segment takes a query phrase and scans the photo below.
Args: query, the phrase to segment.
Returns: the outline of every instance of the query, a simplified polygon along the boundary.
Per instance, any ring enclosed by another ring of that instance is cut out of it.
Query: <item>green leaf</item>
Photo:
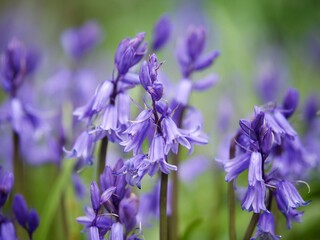
[[[191,236],[194,231],[195,230],[200,226],[203,221],[203,219],[201,218],[197,218],[195,219],[189,223],[189,225],[187,226],[185,231],[181,239],[182,240],[186,240],[191,239]]]
[[[50,228],[54,225],[52,222],[60,206],[60,199],[61,197],[68,185],[67,183],[70,182],[71,175],[72,169],[74,165],[74,162],[70,160],[66,160],[68,161],[63,161],[63,167],[60,175],[57,179],[53,186],[48,186],[48,191],[50,188],[50,192],[48,195],[46,202],[44,206],[43,215],[40,220],[39,230],[35,233],[37,237],[37,239],[49,239],[48,232],[49,234]]]

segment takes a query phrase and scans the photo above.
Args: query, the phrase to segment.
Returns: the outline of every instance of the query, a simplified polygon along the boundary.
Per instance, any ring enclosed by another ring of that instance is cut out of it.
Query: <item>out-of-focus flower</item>
[[[206,40],[206,30],[202,27],[195,27],[193,26],[189,28],[187,38],[183,41],[181,40],[178,44],[178,48],[177,55],[180,66],[184,77],[189,78],[191,74],[195,71],[199,71],[204,69],[210,66],[219,55],[219,51],[213,51],[207,54],[202,54],[205,46]]]
[[[172,26],[169,17],[166,15],[162,15],[155,25],[153,32],[152,47],[153,50],[156,51],[160,50],[167,42],[169,39],[171,34],[172,28]]]
[[[35,55],[28,49],[25,46],[19,39],[14,38],[10,42],[4,53],[1,57],[0,70],[0,80],[2,85],[4,89],[11,97],[16,97],[17,91],[21,86],[25,78],[28,74],[32,73],[35,68],[37,61]]]
[[[101,41],[102,35],[101,29],[99,25],[94,21],[89,21],[78,28],[72,28],[65,30],[61,36],[61,42],[64,49],[70,56],[76,59],[79,59],[88,53],[92,49]]]
[[[10,172],[4,172],[1,166],[0,167],[0,210],[8,198],[9,195],[12,189],[14,182],[14,177],[12,173]]]

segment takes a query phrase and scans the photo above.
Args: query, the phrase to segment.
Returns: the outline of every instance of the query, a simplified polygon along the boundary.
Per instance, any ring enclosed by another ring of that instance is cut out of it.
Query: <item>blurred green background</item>
[[[180,188],[180,217],[181,221],[180,234],[186,239],[228,239],[227,222],[227,199],[226,195],[227,185],[224,181],[224,174],[214,163],[214,158],[218,153],[218,146],[225,136],[217,130],[217,119],[219,115],[219,105],[223,99],[231,100],[233,107],[233,117],[228,128],[231,133],[236,130],[238,119],[248,116],[253,110],[253,106],[260,104],[255,88],[262,61],[273,61],[285,72],[285,86],[293,86],[300,91],[302,102],[311,92],[319,95],[320,51],[320,1],[276,0],[193,1],[111,0],[69,0],[51,0],[5,1],[1,0],[0,5],[1,53],[12,35],[20,37],[28,43],[38,47],[42,53],[42,63],[37,77],[45,79],[56,68],[68,62],[60,44],[60,34],[66,28],[83,24],[87,20],[94,19],[101,25],[104,32],[103,43],[86,58],[87,65],[99,72],[100,82],[111,75],[113,54],[119,41],[126,36],[132,36],[144,30],[147,34],[147,40],[151,39],[153,25],[163,13],[167,13],[174,24],[173,36],[168,47],[159,54],[159,58],[166,61],[163,69],[172,81],[178,81],[180,76],[174,54],[174,49],[177,37],[184,37],[189,24],[207,26],[208,34],[207,49],[218,49],[222,53],[215,65],[204,73],[215,72],[220,76],[220,83],[213,89],[207,92],[193,95],[191,102],[204,112],[206,132],[210,135],[210,145],[196,148],[195,154],[201,152],[212,159],[212,168],[199,177],[196,181]],[[63,174],[58,177],[54,166],[48,165],[35,168],[29,167],[27,202],[39,210],[41,220],[40,229],[36,232],[35,239],[43,239],[43,230],[39,230],[45,225],[48,231],[47,239],[64,239],[62,232],[63,225],[59,219],[59,195],[65,191],[67,197],[68,227],[73,239],[83,239],[84,235],[80,233],[82,227],[76,223],[75,217],[83,215],[83,204],[89,204],[89,198],[82,201],[75,200],[68,170],[69,162],[65,162]],[[318,239],[318,225],[320,218],[319,197],[320,190],[319,177],[317,173],[310,181],[311,193],[307,194],[307,189],[300,188],[305,200],[312,200],[311,205],[304,207],[305,213],[302,224],[294,223],[291,231],[286,230],[284,218],[280,216],[279,234],[285,239]],[[237,208],[237,235],[241,238],[252,214],[242,211],[239,202]],[[157,224],[152,228],[144,230],[145,239],[158,239]],[[94,173],[93,169],[86,169],[81,176],[87,180],[88,187]],[[147,178],[144,191],[151,185]],[[278,100],[284,95],[284,88]],[[43,222],[46,215],[48,222]]]

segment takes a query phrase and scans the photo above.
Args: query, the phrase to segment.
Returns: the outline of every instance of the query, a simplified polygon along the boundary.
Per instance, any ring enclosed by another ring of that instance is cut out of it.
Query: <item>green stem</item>
[[[236,240],[235,214],[235,196],[234,185],[234,181],[232,180],[228,185],[228,195],[229,213],[229,239],[232,240]]]
[[[24,164],[20,156],[20,138],[18,134],[14,131],[13,132],[13,170],[15,179],[14,184],[14,193],[19,193],[23,194],[24,192]]]
[[[64,190],[63,192],[60,199],[60,203],[61,209],[60,207],[62,221],[64,236],[63,236],[65,239],[69,239],[69,230],[67,218],[66,213],[67,213],[66,202],[66,194]]]
[[[98,185],[100,185],[99,182],[100,182],[99,179],[100,174],[102,174],[104,170],[106,163],[106,159],[108,143],[108,138],[106,137],[104,137],[101,142],[99,153],[99,156],[97,166],[97,181]]]
[[[229,214],[229,239],[231,240],[235,240],[236,238],[236,226],[235,221],[236,223],[235,216],[235,201],[236,203],[235,196],[234,185],[234,181],[232,180],[228,185],[228,194]],[[233,138],[230,144],[229,155],[231,161],[235,156],[236,146],[235,141],[236,135],[235,138]]]
[[[248,226],[245,234],[243,240],[250,240],[251,237],[253,233],[260,216],[260,213],[253,213],[252,217]]]
[[[160,235],[160,240],[167,240],[168,238],[168,231],[167,212],[167,191],[168,179],[168,175],[162,172],[161,173],[160,192]]]
[[[178,239],[179,225],[178,208],[179,204],[179,185],[178,172],[174,171],[172,173],[172,188],[171,209],[170,225],[169,229],[170,231],[169,234],[169,238],[170,240],[174,240]],[[178,145],[178,153],[172,157],[172,163],[179,169],[180,158],[181,150],[181,149]],[[179,128],[181,127],[184,114],[186,108],[184,106],[181,111],[177,121],[177,125]]]

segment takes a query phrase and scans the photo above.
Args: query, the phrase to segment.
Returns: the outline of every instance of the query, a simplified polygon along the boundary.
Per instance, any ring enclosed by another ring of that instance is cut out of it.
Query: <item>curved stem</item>
[[[13,171],[15,179],[14,186],[14,193],[19,193],[23,194],[24,186],[24,164],[20,156],[20,138],[18,134],[14,130],[12,135],[13,139]]]
[[[245,234],[243,240],[250,240],[251,237],[253,233],[259,219],[260,215],[260,213],[253,213],[252,217],[251,218],[250,222],[248,226]]]
[[[168,175],[162,172],[161,173],[160,192],[160,235],[160,240],[167,240],[168,238],[168,231],[167,212],[167,191],[168,179]]]
[[[99,155],[97,165],[97,181],[98,185],[100,185],[99,176],[103,173],[106,163],[106,159],[108,144],[108,139],[106,135],[101,141],[100,149],[99,150]]]

